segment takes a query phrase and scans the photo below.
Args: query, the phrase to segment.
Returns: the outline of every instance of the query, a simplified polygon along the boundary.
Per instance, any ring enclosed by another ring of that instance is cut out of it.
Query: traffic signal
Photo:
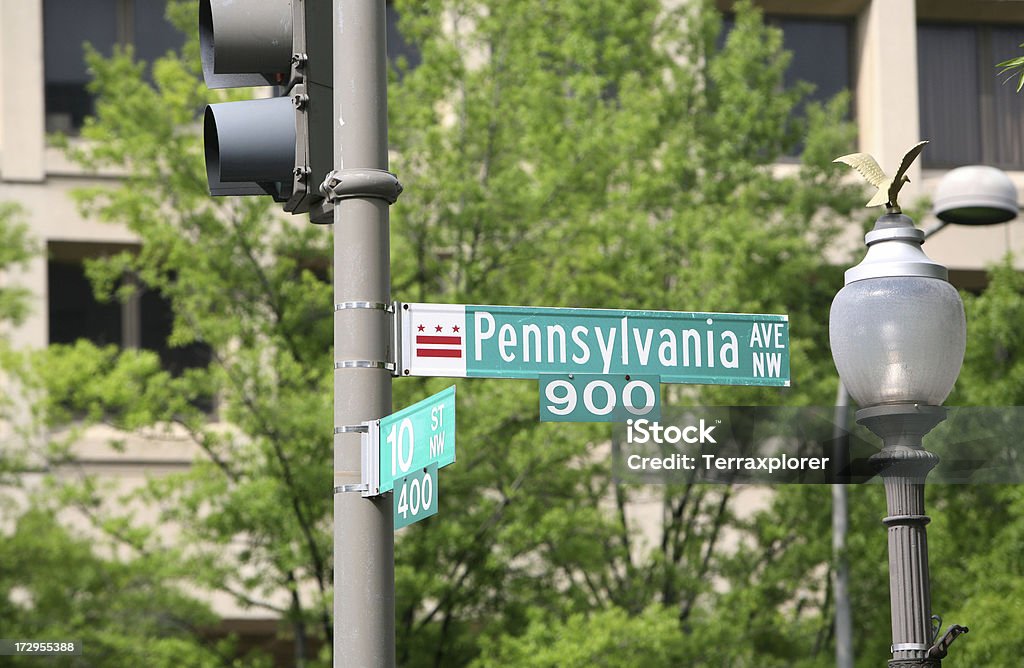
[[[333,165],[332,13],[331,0],[200,0],[199,29],[204,79],[209,88],[275,86],[276,97],[212,104],[207,106],[204,117],[204,141],[208,182],[212,195],[270,195],[290,213],[310,213],[311,222],[333,223],[333,214],[318,189]]]

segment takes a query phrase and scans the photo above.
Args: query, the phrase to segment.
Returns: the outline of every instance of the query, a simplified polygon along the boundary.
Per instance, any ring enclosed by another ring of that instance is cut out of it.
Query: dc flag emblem
[[[403,314],[403,334],[402,338],[403,358],[411,375],[422,375],[454,377],[466,377],[467,341],[465,306],[422,304],[408,304],[409,308]]]
[[[432,325],[421,322],[416,325],[416,356],[423,358],[461,358],[464,352],[463,339],[460,326],[456,324],[446,328],[442,324]]]

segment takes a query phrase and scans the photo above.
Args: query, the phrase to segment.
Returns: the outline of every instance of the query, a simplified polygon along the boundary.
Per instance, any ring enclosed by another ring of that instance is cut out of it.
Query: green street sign
[[[430,516],[437,514],[438,506],[438,464],[432,464],[427,467],[394,481],[393,518],[395,531]]]
[[[377,444],[379,468],[379,480],[377,485],[370,484],[371,491],[378,494],[394,489],[397,480],[433,464],[439,468],[452,464],[455,460],[455,385],[426,399],[393,414],[370,423],[369,442]]]
[[[775,315],[442,304],[397,303],[399,375],[538,379],[543,374],[658,375],[664,383],[780,386],[790,385],[790,365],[788,315]]]
[[[606,375],[590,374],[542,374],[539,379],[540,409],[540,421],[585,422],[624,422],[629,419],[644,418],[653,421],[660,420],[660,382],[658,376]]]

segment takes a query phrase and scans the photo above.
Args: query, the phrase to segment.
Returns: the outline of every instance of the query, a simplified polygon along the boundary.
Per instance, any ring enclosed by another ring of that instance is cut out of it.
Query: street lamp
[[[1017,190],[1013,182],[1002,170],[990,166],[972,165],[957,168],[950,171],[942,178],[935,191],[933,211],[943,225],[948,223],[973,226],[998,224],[1015,218],[1018,214]]]
[[[884,448],[871,459],[885,481],[888,516],[882,520],[888,529],[891,612],[893,638],[891,667],[938,667],[947,645],[933,646],[926,529],[929,519],[924,513],[924,482],[929,472],[938,462],[938,457],[922,448],[922,437],[946,417],[941,405],[953,387],[963,361],[966,341],[966,324],[962,301],[948,281],[948,269],[928,258],[920,248],[925,236],[908,216],[894,212],[881,216],[865,238],[869,250],[861,263],[846,272],[845,286],[833,300],[829,325],[832,354],[843,385],[861,408],[855,418],[883,440]],[[962,627],[952,627],[949,642]]]
[[[921,242],[915,241],[917,235],[906,230],[896,236],[907,235],[901,248],[906,259],[911,261],[925,259],[925,268],[930,262],[920,250],[920,243],[949,224],[977,226],[999,224],[1013,219],[1018,215],[1017,190],[1014,184],[1002,170],[987,166],[971,165],[950,170],[941,180],[936,188],[933,200],[933,212],[940,222],[930,227],[921,235]],[[837,556],[836,589],[836,608],[837,668],[851,668],[853,664],[852,641],[852,627],[848,600],[843,600],[848,587],[844,558],[847,517],[846,491],[844,485],[833,485],[833,551]],[[881,378],[870,378],[860,365],[871,364],[871,360],[859,359],[853,363],[859,368],[850,371],[858,379],[853,381],[867,385],[864,392],[855,397],[860,405],[870,407],[871,403],[865,402],[879,398],[870,396],[884,393],[879,388],[895,378],[891,366],[889,376]],[[835,417],[836,425],[836,444],[843,442],[847,431],[847,410],[849,395],[844,383],[840,381],[837,393]],[[865,269],[851,279],[847,276],[847,284],[863,280],[867,284],[854,287],[844,298],[866,299],[864,292],[870,292],[873,285],[885,286],[873,281],[866,281]],[[885,276],[886,271],[881,271],[878,263],[872,262],[869,266],[874,267],[875,278],[888,279],[888,289],[899,286],[898,280],[914,276]],[[904,330],[904,338],[898,342],[900,349],[905,349],[908,343],[912,348],[917,342],[908,330]],[[947,643],[934,653],[944,655],[946,646],[959,631],[951,629],[952,633],[946,635]],[[843,344],[849,345],[855,334],[840,331],[836,334],[843,339]],[[903,660],[905,665],[930,665],[917,659]],[[900,308],[894,303],[880,309],[882,313],[888,311],[891,320],[892,310]],[[858,421],[865,417],[878,426],[879,416],[870,417],[858,413]],[[893,585],[891,593],[894,601],[900,596],[905,601],[902,593]],[[841,381],[846,381],[847,377],[836,356],[836,360],[840,373]],[[908,312],[896,320],[911,321],[915,317]],[[896,609],[893,613],[894,637],[894,651],[896,647]],[[935,462],[923,469],[920,485],[924,485],[924,477]],[[879,350],[875,350],[870,356],[877,366]],[[927,616],[930,604],[916,608]],[[922,555],[924,567],[927,568],[926,544]],[[858,351],[844,352],[844,360],[849,361],[845,355],[860,355]],[[873,242],[867,239],[869,247],[882,241],[876,236]],[[930,368],[932,380],[940,369]],[[870,310],[870,305],[864,301],[859,307]],[[901,227],[912,226],[911,219],[907,219]],[[873,324],[878,326],[880,316],[875,314]],[[926,588],[924,602],[928,603],[929,595]],[[934,278],[945,279],[941,271]],[[874,333],[888,336],[888,330]],[[943,401],[950,390],[946,389],[942,394]],[[899,372],[907,382],[906,372]],[[923,307],[923,304],[914,304],[915,309]],[[919,534],[924,537],[923,523]],[[890,506],[890,516],[896,515]],[[905,656],[905,652],[898,655],[894,652],[894,656]],[[892,554],[892,542],[890,542],[890,554]],[[927,577],[923,582],[927,588]],[[874,366],[876,375],[879,367]],[[913,251],[917,245],[917,254]]]

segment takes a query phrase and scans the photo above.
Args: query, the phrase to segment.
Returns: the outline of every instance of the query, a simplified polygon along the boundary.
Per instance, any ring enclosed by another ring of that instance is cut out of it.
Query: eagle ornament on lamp
[[[870,184],[879,189],[866,206],[871,207],[886,204],[888,214],[900,214],[901,210],[897,202],[898,194],[904,183],[911,181],[905,174],[913,162],[929,142],[925,140],[920,142],[907,151],[898,169],[892,178],[887,177],[876,161],[869,153],[854,153],[838,157],[833,162],[844,163],[854,168]]]

